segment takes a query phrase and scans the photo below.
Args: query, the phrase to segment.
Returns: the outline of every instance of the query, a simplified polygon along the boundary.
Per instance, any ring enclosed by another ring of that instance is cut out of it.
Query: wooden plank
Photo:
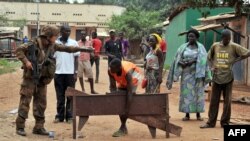
[[[124,95],[113,95],[111,96],[85,96],[77,97],[76,105],[76,114],[80,116],[103,115],[120,115],[125,114],[125,108],[126,100],[125,102],[126,96]],[[142,95],[138,96],[134,95],[132,101],[131,106],[129,112],[130,115],[160,115],[164,114],[165,116],[165,95],[154,95],[150,96]],[[90,107],[88,108],[81,108],[83,107]]]
[[[102,115],[120,115],[125,114],[126,95],[121,94],[119,95],[111,94],[113,95],[87,95],[79,94],[79,91],[74,90],[70,90],[75,93],[76,99],[76,106],[74,110],[75,110],[77,116],[81,116]],[[166,106],[166,94],[153,94],[149,95],[134,95],[132,101],[130,108],[129,115],[165,115],[166,111],[165,112]],[[67,89],[67,96],[71,95]],[[89,107],[87,108],[82,108],[84,107]]]
[[[156,128],[151,126],[148,126],[148,128],[152,137],[152,138],[156,138]]]
[[[166,120],[165,124],[166,134],[166,138],[169,138],[170,136],[169,132],[167,131],[171,130],[169,128],[169,104],[168,100],[169,102],[168,95],[166,95],[166,111],[165,120]]]
[[[73,110],[73,139],[76,139],[76,112],[77,111]],[[73,104],[72,102],[73,106],[73,109],[76,109],[76,96],[73,96]]]
[[[130,119],[137,121],[141,123],[143,123],[149,126],[155,127],[159,129],[164,131],[168,131],[168,132],[173,134],[179,136],[181,135],[182,127],[180,127],[171,123],[169,123],[169,128],[166,129],[166,121],[159,117],[157,118],[158,117],[148,116],[129,116]]]
[[[79,119],[78,127],[78,131],[82,131],[81,130],[84,126],[88,120],[90,118],[88,116],[82,117],[84,116],[80,116]]]
[[[87,96],[90,95],[86,93],[75,89],[71,87],[68,87],[65,93],[66,96],[82,96],[83,95]]]

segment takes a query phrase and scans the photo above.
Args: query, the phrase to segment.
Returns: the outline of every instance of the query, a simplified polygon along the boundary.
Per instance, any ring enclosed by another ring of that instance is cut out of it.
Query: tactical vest
[[[40,79],[39,80],[39,84],[43,85],[47,85],[48,84],[53,80],[56,68],[55,60],[54,60],[53,56],[54,52],[53,50],[53,46],[43,47],[43,46],[40,39],[39,38],[35,38],[32,43],[28,44],[28,47],[35,44],[36,47],[39,53],[37,54],[38,56],[36,57],[42,57],[40,61],[38,62],[40,63],[39,65],[41,66],[39,70],[40,74],[39,75]],[[24,78],[32,78],[31,73],[31,71],[25,69]]]
[[[45,56],[44,61],[42,65],[41,74],[41,83],[46,85],[50,83],[53,79],[55,74],[56,66],[55,60],[53,56],[54,54],[53,47],[52,45],[47,47],[48,48],[44,48],[39,40],[37,40],[40,47],[41,48],[42,48],[45,53]]]

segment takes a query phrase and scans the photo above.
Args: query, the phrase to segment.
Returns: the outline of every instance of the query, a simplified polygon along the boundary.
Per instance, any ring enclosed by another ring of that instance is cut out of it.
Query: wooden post
[[[218,33],[214,32],[214,37],[213,42],[216,42],[217,38],[217,34]]]
[[[204,31],[204,42],[203,43],[206,48],[206,41],[207,31]]]
[[[76,139],[76,96],[74,92],[73,95],[73,139]]]
[[[168,93],[166,96],[166,126],[165,124],[166,128],[166,138],[169,138],[170,137],[169,130],[170,132],[169,126],[170,128],[169,123],[169,102]]]

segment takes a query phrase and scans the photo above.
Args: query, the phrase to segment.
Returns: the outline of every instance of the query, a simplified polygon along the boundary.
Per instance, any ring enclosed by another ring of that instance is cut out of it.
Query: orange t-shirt
[[[132,82],[134,86],[137,86],[140,78],[140,71],[138,67],[134,64],[130,62],[126,61],[122,61],[122,73],[119,77],[116,73],[111,73],[110,71],[110,73],[114,78],[116,81],[118,85],[118,88],[127,88],[127,83],[126,76],[129,71],[134,70],[134,72],[132,74],[132,81],[134,82]]]

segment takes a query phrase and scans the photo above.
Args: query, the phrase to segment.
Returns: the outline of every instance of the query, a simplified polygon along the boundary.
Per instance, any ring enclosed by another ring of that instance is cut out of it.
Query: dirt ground
[[[22,70],[18,70],[16,73],[5,74],[0,76],[0,137],[0,141],[40,141],[53,140],[45,136],[32,135],[32,129],[34,125],[34,119],[32,113],[32,104],[31,104],[29,116],[26,122],[26,127],[27,137],[22,137],[15,134],[15,122],[16,114],[9,114],[9,111],[17,108],[19,103],[19,89],[21,81]],[[177,83],[171,91],[166,90],[164,81],[161,87],[161,92],[171,92],[170,97],[170,115],[171,117],[170,122],[182,127],[183,127],[181,138],[174,135],[170,135],[169,141],[205,141],[218,140],[223,141],[223,131],[218,122],[216,128],[210,129],[200,129],[199,126],[207,121],[207,114],[209,102],[206,102],[206,112],[202,114],[204,121],[195,121],[195,114],[191,114],[192,120],[185,122],[181,120],[184,115],[183,113],[178,112],[179,84]],[[85,137],[77,140],[95,141],[107,141],[114,140],[129,141],[152,140],[150,134],[146,125],[130,120],[128,120],[127,124],[129,132],[128,136],[117,138],[113,138],[112,133],[117,130],[120,125],[118,116],[92,116],[89,120],[82,131]],[[55,136],[54,140],[66,141],[72,140],[72,124],[62,123],[57,124],[53,123],[54,117],[56,113],[56,96],[53,81],[48,87],[47,99],[46,120],[45,126],[48,131],[55,131]],[[106,73],[107,68],[107,64],[106,60],[101,60],[100,83],[95,85],[96,91],[102,94],[108,92],[108,77]],[[232,117],[240,117],[238,116],[243,113],[243,117],[250,117],[249,106],[246,106],[237,104],[233,104],[232,109]],[[155,140],[166,140],[164,131],[157,130],[157,136]],[[89,92],[89,84],[85,83],[86,92]],[[222,108],[223,105],[220,105],[220,111],[218,119],[220,119]],[[79,81],[77,82],[76,89],[80,89]],[[137,93],[143,93],[143,89],[139,89]],[[248,91],[246,94],[250,94]]]

